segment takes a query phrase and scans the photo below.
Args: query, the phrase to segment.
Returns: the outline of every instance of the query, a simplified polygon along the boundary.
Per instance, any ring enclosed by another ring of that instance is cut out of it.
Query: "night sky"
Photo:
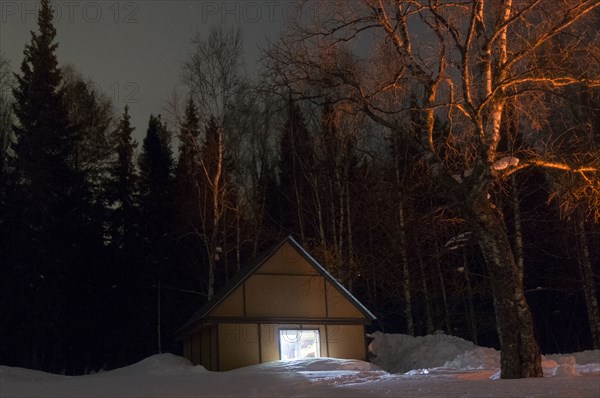
[[[293,2],[284,0],[278,1],[246,1],[132,0],[70,1],[51,1],[56,8],[55,17],[59,47],[57,54],[60,64],[71,64],[104,93],[112,99],[118,116],[125,104],[129,103],[138,141],[143,137],[150,113],[165,113],[165,102],[179,83],[181,67],[191,50],[190,42],[196,32],[204,35],[214,26],[240,27],[244,38],[246,68],[250,74],[255,72],[261,49],[265,47],[268,39],[275,40],[278,34],[298,11]],[[18,70],[22,60],[24,45],[30,41],[30,31],[35,31],[39,0],[15,1],[2,0],[0,4],[0,50],[11,62],[14,70]]]

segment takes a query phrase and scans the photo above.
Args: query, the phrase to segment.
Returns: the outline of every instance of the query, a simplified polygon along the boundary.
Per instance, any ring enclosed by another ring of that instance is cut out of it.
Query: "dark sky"
[[[87,78],[91,79],[96,87],[113,99],[117,113],[121,113],[125,103],[129,103],[138,141],[144,135],[150,113],[164,113],[165,102],[179,82],[181,66],[191,50],[190,42],[196,31],[205,34],[214,26],[240,27],[244,38],[245,62],[250,74],[255,70],[259,54],[258,47],[265,47],[267,38],[274,39],[298,10],[292,1],[284,0],[233,1],[147,0],[65,0],[52,2],[55,8],[55,25],[58,31],[57,40],[59,44],[58,55],[60,64],[72,63]],[[38,0],[13,1],[0,0],[0,50],[12,63],[13,69],[17,70],[22,60],[23,47],[30,41],[30,30],[36,30]]]

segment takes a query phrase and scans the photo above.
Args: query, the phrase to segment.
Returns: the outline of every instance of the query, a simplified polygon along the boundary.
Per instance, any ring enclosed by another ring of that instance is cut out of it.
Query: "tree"
[[[9,152],[13,139],[12,128],[12,99],[9,94],[12,87],[12,77],[10,69],[10,64],[0,52],[0,231],[4,231],[5,209],[5,196],[8,192],[9,188],[8,168]],[[6,241],[6,238],[0,238],[0,241]]]
[[[89,299],[91,271],[100,259],[101,233],[93,219],[93,197],[84,171],[78,167],[76,145],[79,131],[70,124],[61,74],[56,55],[55,31],[49,1],[42,0],[38,18],[39,33],[32,32],[31,42],[26,45],[20,74],[15,75],[17,84],[13,90],[16,122],[13,126],[15,140],[12,148],[11,171],[14,184],[10,200],[10,213],[16,216],[7,222],[12,228],[10,263],[6,264],[8,271],[21,275],[15,279],[23,292],[13,300],[18,320],[14,348],[28,358],[24,365],[45,370],[74,372],[86,365],[86,351],[82,349],[83,336],[93,329],[90,322],[84,322],[80,318]],[[58,351],[66,353],[61,358],[50,353]]]
[[[201,171],[204,181],[201,190],[200,214],[202,215],[202,226],[199,232],[206,249],[208,266],[207,279],[207,295],[210,300],[215,290],[215,261],[222,258],[227,262],[228,238],[234,228],[238,228],[240,214],[227,216],[239,208],[234,187],[230,178],[232,165],[227,163],[227,158],[234,152],[233,147],[238,141],[229,119],[236,111],[235,100],[243,86],[244,80],[240,71],[242,43],[240,30],[225,31],[221,29],[213,29],[205,39],[198,35],[193,39],[194,51],[183,67],[183,79],[199,109],[202,121],[206,127],[206,134],[204,144],[200,149]],[[237,269],[239,267],[240,249],[239,240],[235,245]],[[228,276],[228,266],[224,265],[226,279]]]
[[[353,203],[357,199],[351,188],[355,184],[357,163],[356,145],[361,129],[361,115],[354,112],[346,105],[326,102],[321,109],[320,123],[314,136],[314,156],[306,151],[299,153],[300,162],[309,167],[305,172],[309,177],[311,188],[309,192],[313,197],[309,203],[314,203],[311,207],[307,206],[304,211],[309,214],[316,208],[315,226],[318,230],[318,241],[326,263],[333,274],[338,277],[350,290],[359,272],[354,254],[353,223]],[[303,147],[309,146],[310,142],[306,144],[299,144]],[[314,166],[310,160],[314,157]]]
[[[172,255],[172,238],[171,229],[173,217],[173,183],[172,179],[173,163],[171,147],[171,134],[167,127],[162,121],[160,115],[156,116],[151,115],[148,126],[147,132],[142,145],[142,151],[138,159],[140,173],[139,180],[140,233],[143,238],[144,258],[144,268],[138,270],[141,285],[147,290],[145,305],[148,312],[145,319],[152,319],[151,315],[155,308],[154,303],[158,302],[156,310],[157,327],[156,338],[158,352],[162,352],[163,339],[167,336],[162,334],[161,315],[160,305],[161,301],[161,285],[168,275],[165,267],[170,264]],[[151,333],[148,329],[152,328],[152,323],[144,324],[147,333]],[[155,289],[156,297],[152,292],[151,288]]]
[[[588,241],[592,227],[590,220],[600,221],[600,179],[589,180],[589,176],[570,173],[566,174],[552,169],[546,172],[547,177],[553,189],[549,200],[557,203],[562,218],[575,237],[576,256],[581,275],[583,291],[587,309],[587,314],[593,346],[596,350],[600,345],[600,311],[594,273],[594,268]],[[563,91],[563,97],[559,102],[562,111],[554,115],[548,127],[548,134],[562,140],[564,145],[572,146],[572,153],[580,156],[579,162],[595,165],[600,165],[600,153],[598,149],[600,126],[600,110],[596,105],[600,90],[577,86]],[[569,125],[571,130],[569,136],[565,138],[561,137],[561,131],[554,131],[556,126]]]
[[[4,176],[6,175],[6,171],[8,156],[8,150],[12,141],[12,99],[9,95],[12,84],[10,65],[9,61],[0,53],[0,185],[4,185]],[[2,195],[0,191],[0,204],[1,202]]]
[[[284,231],[299,234],[302,242],[306,245],[307,231],[311,223],[307,218],[307,214],[314,213],[309,211],[312,207],[310,202],[313,197],[310,180],[313,174],[311,170],[314,160],[313,138],[309,131],[300,107],[290,98],[287,105],[288,115],[280,137],[279,182],[278,197],[268,200],[277,200],[280,213],[278,217],[277,222]]]
[[[179,134],[179,153],[174,177],[175,191],[174,199],[176,210],[173,231],[177,244],[176,253],[180,267],[192,276],[191,280],[197,282],[187,287],[191,289],[204,282],[204,274],[199,266],[205,257],[204,247],[199,235],[202,226],[200,194],[200,184],[203,176],[200,155],[200,122],[196,105],[191,95],[186,105],[184,117]]]
[[[303,40],[285,40],[270,51],[272,71],[278,84],[301,96],[308,87],[334,87],[341,93],[337,101],[354,103],[375,122],[397,133],[428,166],[439,190],[450,205],[459,211],[473,233],[486,261],[490,277],[501,349],[502,378],[542,377],[540,354],[533,327],[533,322],[502,217],[493,201],[493,181],[528,167],[549,167],[594,178],[596,168],[562,161],[549,157],[539,145],[534,152],[501,153],[498,146],[503,136],[501,126],[508,100],[539,99],[538,92],[557,92],[557,88],[575,84],[598,84],[598,78],[584,63],[575,70],[563,63],[557,67],[547,67],[533,60],[548,58],[548,46],[558,36],[586,28],[585,17],[599,5],[597,0],[497,2],[478,0],[456,3],[435,1],[365,0],[360,2],[336,3],[337,9],[311,27],[301,27],[293,34]],[[598,43],[573,41],[558,44],[560,60],[564,60],[574,51],[582,51],[584,46],[597,47]],[[367,55],[352,52],[349,45],[368,32],[375,52]],[[421,128],[415,131],[400,128],[414,111]],[[436,115],[445,116],[441,121],[451,126],[446,132],[436,135]],[[519,131],[532,131],[525,119]],[[449,147],[453,150],[452,157],[442,155]],[[412,96],[417,99],[415,106],[405,99]]]
[[[132,136],[135,129],[130,122],[129,107],[125,106],[124,111],[112,135],[111,140],[114,147],[114,153],[108,169],[109,173],[108,179],[105,185],[106,206],[110,211],[109,220],[110,228],[110,244],[117,248],[122,249],[128,248],[135,235],[134,229],[137,219],[135,215],[136,209],[136,183],[137,179],[134,160],[134,152],[137,145]]]
[[[233,213],[237,211],[237,193],[231,181],[231,163],[226,161],[223,137],[223,132],[215,118],[211,118],[206,126],[205,138],[200,150],[201,175],[199,184],[201,229],[200,228],[201,237],[205,245],[207,255],[208,273],[207,295],[209,299],[215,294],[217,263],[219,263],[224,271],[226,280],[229,276],[229,268],[227,264],[227,245],[235,217]]]
[[[77,132],[76,140],[74,144],[74,158],[75,166],[85,174],[89,184],[94,188],[95,194],[99,194],[102,177],[106,171],[106,166],[110,153],[109,139],[110,131],[113,126],[113,111],[110,99],[98,92],[90,82],[85,80],[73,66],[67,66],[62,69],[62,86],[69,122]]]

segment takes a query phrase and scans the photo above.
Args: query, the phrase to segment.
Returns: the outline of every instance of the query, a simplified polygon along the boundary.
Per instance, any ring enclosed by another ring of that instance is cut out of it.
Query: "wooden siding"
[[[325,318],[323,277],[319,276],[285,275],[251,275],[246,282],[246,313],[248,317],[291,318]]]
[[[264,262],[253,274],[279,274],[283,273],[291,275],[319,275],[319,272],[300,255],[296,249],[287,242],[283,246]]]

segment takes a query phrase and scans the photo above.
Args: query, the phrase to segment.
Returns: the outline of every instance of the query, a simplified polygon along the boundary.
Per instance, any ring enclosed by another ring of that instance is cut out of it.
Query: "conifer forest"
[[[597,0],[449,1],[358,0],[320,2],[319,22],[298,19],[261,51],[260,70],[252,73],[244,63],[242,30],[219,26],[190,38],[189,55],[176,71],[185,90],[164,100],[165,107],[145,116],[147,125],[133,125],[129,108],[102,93],[73,64],[64,64],[56,53],[61,43],[49,0],[40,0],[36,26],[20,59],[8,59],[0,50],[0,364],[74,375],[127,365],[159,352],[182,353],[175,332],[248,262],[290,234],[378,317],[369,330],[421,335],[440,331],[502,350],[502,377],[540,377],[540,354],[600,349],[600,4]]]

